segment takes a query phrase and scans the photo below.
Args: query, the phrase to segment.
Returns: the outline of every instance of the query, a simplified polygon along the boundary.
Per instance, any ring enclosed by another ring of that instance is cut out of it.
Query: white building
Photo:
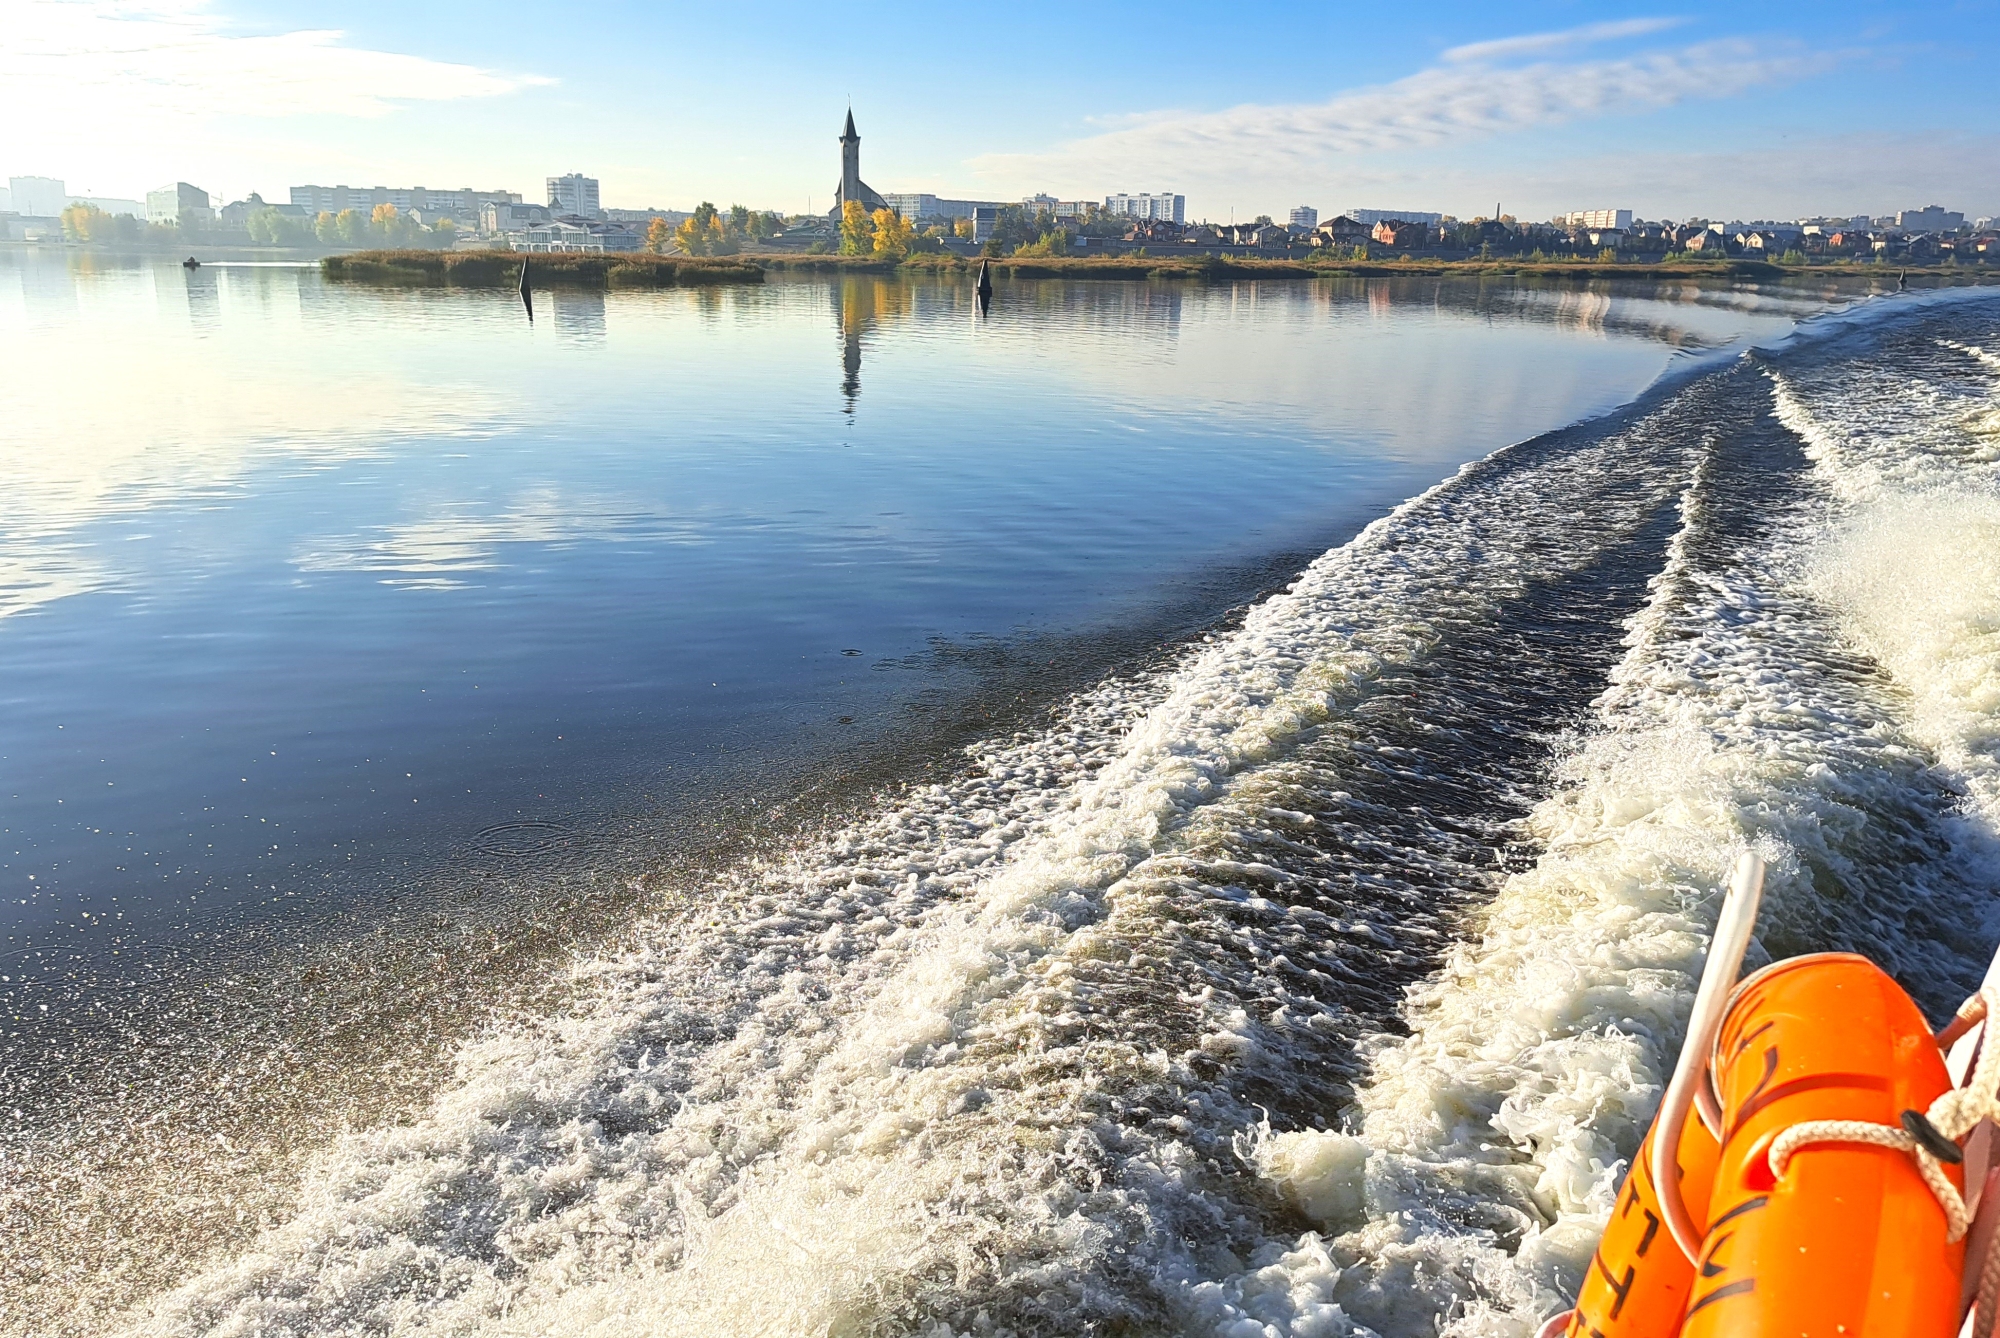
[[[10,205],[13,212],[30,217],[57,217],[68,204],[65,181],[58,179],[27,176],[8,178]]]
[[[577,173],[547,178],[548,207],[555,214],[595,219],[601,216],[599,180]]]
[[[1908,231],[1951,231],[1964,227],[1964,213],[1946,210],[1934,204],[1921,209],[1900,211],[1896,217],[1896,226]]]
[[[884,193],[882,197],[890,208],[906,221],[947,216],[942,213],[942,202],[935,194],[916,192],[912,193]]]
[[[1100,208],[1095,201],[1061,200],[1046,193],[1023,198],[1020,206],[1032,216],[1045,212],[1058,219],[1086,219]]]
[[[627,252],[641,250],[642,236],[630,225],[591,221],[579,222],[572,218],[555,218],[508,237],[512,250],[543,253],[584,253]]]
[[[147,193],[146,216],[148,222],[160,224],[178,224],[184,219],[196,220],[205,219],[210,215],[209,198],[206,191],[185,182],[177,182]]]
[[[420,213],[427,217],[448,214],[468,225],[476,223],[487,204],[519,204],[522,197],[517,193],[502,191],[480,191],[469,187],[456,189],[429,189],[421,186],[406,188],[297,185],[290,187],[290,203],[313,215],[324,212],[337,214],[350,209],[369,216],[377,205],[392,204],[401,214]]]
[[[1107,213],[1138,218],[1149,221],[1166,221],[1178,224],[1185,223],[1185,198],[1182,194],[1162,193],[1114,194],[1106,198],[1103,208]]]
[[[521,232],[548,221],[551,216],[549,208],[542,205],[517,202],[489,202],[482,206],[478,216],[478,228],[488,235]]]
[[[1297,231],[1309,232],[1318,225],[1319,218],[1318,211],[1313,207],[1303,205],[1292,208],[1289,212],[1288,223],[1290,228]]]
[[[1595,210],[1575,211],[1558,217],[1553,221],[1557,226],[1585,230],[1615,229],[1622,232],[1630,230],[1634,217],[1633,211],[1628,209]]]
[[[1402,222],[1435,225],[1443,220],[1442,213],[1410,210],[1351,208],[1343,211],[1345,216],[1363,224],[1372,225],[1383,221]]]

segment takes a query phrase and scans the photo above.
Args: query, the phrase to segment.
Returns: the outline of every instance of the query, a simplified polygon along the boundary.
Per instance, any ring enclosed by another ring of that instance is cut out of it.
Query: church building
[[[844,131],[839,140],[842,147],[842,176],[829,217],[836,223],[840,221],[845,203],[849,200],[857,201],[869,212],[889,207],[883,197],[861,180],[859,165],[859,150],[860,138],[855,128],[851,107],[848,112]]]

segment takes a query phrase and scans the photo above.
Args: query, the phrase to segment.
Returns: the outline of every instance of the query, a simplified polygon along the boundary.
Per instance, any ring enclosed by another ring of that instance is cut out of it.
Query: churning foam
[[[347,1138],[315,1166],[295,1217],[131,1319],[142,1333],[1029,1334],[1122,1322],[1130,1331],[1265,1335],[1521,1333],[1570,1294],[1676,1048],[1717,887],[1739,849],[1757,847],[1773,870],[1763,941],[1772,953],[1863,940],[1930,1003],[1976,979],[1987,925],[1949,929],[1992,905],[1990,834],[1956,810],[1950,784],[1990,755],[1986,608],[1976,591],[1937,598],[1907,627],[1882,592],[1944,558],[1889,556],[1839,470],[1904,487],[1914,444],[1876,443],[1862,466],[1779,425],[1825,415],[1789,362],[1814,367],[1809,350],[1702,378],[1615,423],[1506,451],[1402,507],[1169,672],[1085,693],[1055,729],[975,751],[962,779],[909,794],[868,821],[663,914],[643,950],[583,966],[589,1000],[570,1014],[469,1046],[454,1084],[411,1123]],[[1453,793],[1492,754],[1577,723],[1547,795]],[[1527,810],[1540,858],[1501,881],[1475,871],[1470,855]],[[1425,910],[1427,887],[1498,888],[1454,948],[1452,907]],[[1366,969],[1423,980],[1397,1022]],[[1564,715],[1565,669],[1603,689],[1583,722]],[[1931,421],[1964,435],[1961,396],[1938,392]]]

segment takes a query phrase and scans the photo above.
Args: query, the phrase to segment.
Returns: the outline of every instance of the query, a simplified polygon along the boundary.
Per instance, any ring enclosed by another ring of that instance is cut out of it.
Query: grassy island
[[[675,287],[762,282],[764,268],[737,257],[694,258],[639,252],[599,254],[532,254],[530,284],[534,287]],[[495,251],[377,250],[327,256],[320,263],[328,279],[412,286],[509,287],[518,284],[523,256],[518,253]]]

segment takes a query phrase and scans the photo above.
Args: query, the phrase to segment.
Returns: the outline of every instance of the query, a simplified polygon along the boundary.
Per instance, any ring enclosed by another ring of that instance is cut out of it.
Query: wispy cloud
[[[492,97],[552,80],[346,44],[340,31],[315,29],[273,33],[235,31],[207,0],[14,0],[8,7],[6,40],[0,43],[0,82],[17,106],[42,107],[52,118],[84,115],[102,123],[109,134],[137,118],[204,118],[219,114],[380,116],[406,103]]]
[[[1663,31],[1673,20],[1640,19],[1454,47],[1439,64],[1388,84],[1355,89],[1316,103],[1240,106],[1216,112],[1162,112],[1038,153],[988,155],[970,164],[981,175],[1027,185],[1117,180],[1137,189],[1301,180],[1328,170],[1342,157],[1420,148],[1702,100],[1727,98],[1823,73],[1840,60],[1835,54],[1734,39],[1586,59],[1549,60],[1550,53]]]
[[[1603,22],[1554,32],[1524,35],[1456,46],[1443,52],[1441,59],[1447,63],[1487,62],[1539,55],[1545,56],[1573,48],[1621,39],[1648,35],[1681,25],[1682,19],[1659,17]]]

